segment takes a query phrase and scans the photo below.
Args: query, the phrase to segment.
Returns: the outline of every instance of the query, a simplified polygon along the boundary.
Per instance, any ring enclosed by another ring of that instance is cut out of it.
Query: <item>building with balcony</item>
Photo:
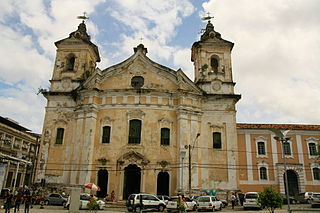
[[[40,135],[30,132],[30,130],[20,125],[15,121],[11,120],[11,119],[0,116],[0,188],[7,188],[14,189],[20,187],[28,186],[33,183],[37,159],[37,156],[40,139]]]

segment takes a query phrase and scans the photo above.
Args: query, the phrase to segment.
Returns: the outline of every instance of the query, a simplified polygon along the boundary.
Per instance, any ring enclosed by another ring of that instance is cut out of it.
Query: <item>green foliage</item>
[[[99,210],[99,205],[97,201],[97,198],[96,197],[92,197],[91,199],[90,197],[89,203],[87,205],[90,211],[91,210]]]
[[[280,193],[274,191],[271,187],[266,187],[268,188],[264,188],[264,191],[260,193],[259,192],[258,202],[264,210],[265,207],[266,209],[267,207],[268,211],[273,213],[276,208],[281,208],[283,203],[283,199]]]

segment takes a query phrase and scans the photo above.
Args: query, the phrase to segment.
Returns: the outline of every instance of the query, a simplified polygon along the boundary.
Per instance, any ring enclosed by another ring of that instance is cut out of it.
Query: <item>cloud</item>
[[[263,4],[253,0],[236,1],[232,0],[212,0],[203,4],[204,10],[213,12],[215,29],[221,33],[222,37],[235,43],[233,51],[233,72],[237,85],[236,90],[243,95],[238,105],[238,120],[242,122],[253,121],[257,122],[306,123],[316,123],[320,122],[316,115],[320,113],[320,107],[314,107],[320,104],[319,89],[314,86],[319,82],[318,68],[320,63],[317,59],[320,53],[320,36],[320,17],[319,12],[320,6],[316,0],[301,1],[295,0],[277,0],[263,1]]]

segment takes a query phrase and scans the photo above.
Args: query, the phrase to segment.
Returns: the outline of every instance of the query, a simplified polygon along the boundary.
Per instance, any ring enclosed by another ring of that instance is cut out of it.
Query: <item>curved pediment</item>
[[[172,91],[174,92],[179,90],[190,91],[194,93],[202,93],[201,89],[194,85],[194,84],[180,69],[177,71],[171,69],[154,62],[146,56],[146,51],[140,50],[139,51],[139,47],[134,54],[126,60],[120,63],[110,67],[104,70],[96,72],[95,75],[91,76],[83,85],[87,88],[95,88],[101,91],[114,90],[125,90],[136,89],[133,85],[132,81],[134,77],[138,77],[143,80],[142,86],[138,89],[144,89],[162,91]]]
[[[118,164],[122,165],[123,164],[131,164],[146,165],[150,162],[145,156],[140,153],[134,151],[130,151],[124,154],[117,160]]]

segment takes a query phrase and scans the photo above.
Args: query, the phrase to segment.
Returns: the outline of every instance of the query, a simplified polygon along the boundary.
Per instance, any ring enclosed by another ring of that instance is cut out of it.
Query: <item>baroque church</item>
[[[232,77],[232,67],[231,54],[234,44],[222,38],[220,33],[216,32],[212,23],[209,20],[201,38],[191,46],[191,60],[194,64],[194,81],[190,80],[181,69],[174,70],[159,64],[148,58],[148,50],[142,43],[133,49],[133,54],[125,61],[102,70],[96,67],[100,59],[98,47],[91,42],[84,21],[66,38],[55,42],[57,49],[50,89],[43,92],[47,102],[41,144],[37,181],[56,187],[82,186],[88,183],[95,183],[101,188],[97,195],[102,197],[114,190],[118,199],[126,199],[131,193],[144,192],[165,195],[173,195],[179,192],[198,192],[205,189],[218,189],[226,191],[262,191],[264,186],[275,186],[280,192],[284,192],[284,178],[285,169],[283,160],[287,158],[287,176],[291,195],[306,191],[320,191],[320,168],[316,160],[317,147],[320,137],[320,125],[236,124],[236,104],[242,96],[234,92],[235,83]],[[271,128],[290,129],[289,138],[285,146],[275,140]]]

